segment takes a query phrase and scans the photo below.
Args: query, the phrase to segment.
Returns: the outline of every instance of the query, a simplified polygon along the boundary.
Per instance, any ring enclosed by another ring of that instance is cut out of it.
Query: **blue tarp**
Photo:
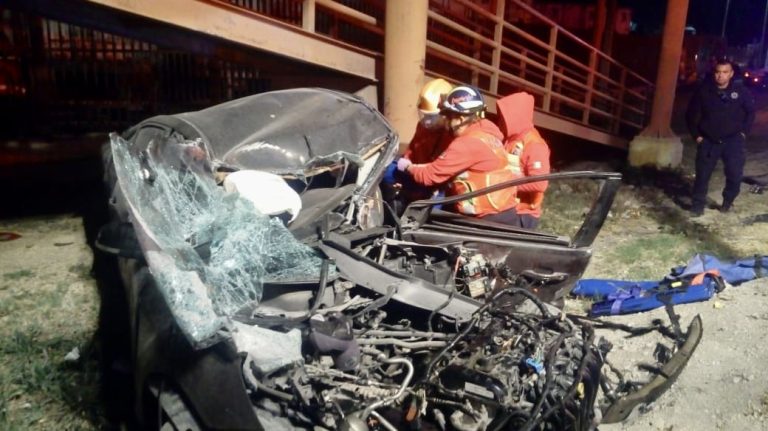
[[[678,304],[702,301],[711,298],[720,286],[717,275],[705,274],[697,284],[690,283],[695,277],[683,278],[676,280],[665,280],[661,282],[639,281],[626,281],[591,279],[580,280],[573,292],[575,295],[591,297],[600,299],[591,306],[590,315],[595,316],[627,314],[651,310],[657,308],[662,307],[667,303]]]
[[[572,295],[595,298],[597,300],[591,307],[590,314],[594,316],[636,313],[662,307],[667,303],[680,304],[707,300],[723,287],[723,281],[735,285],[764,276],[766,260],[764,256],[741,259],[731,262],[723,262],[713,256],[697,253],[686,265],[673,268],[670,274],[661,281],[627,281],[603,279],[583,279],[578,281]]]
[[[691,274],[701,273],[710,270],[717,269],[724,280],[731,285],[737,285],[747,281],[765,276],[766,266],[768,256],[757,255],[753,257],[749,258],[740,259],[733,262],[724,262],[711,255],[701,254],[697,254],[688,261],[687,265],[674,268],[672,271],[672,276],[683,276]]]

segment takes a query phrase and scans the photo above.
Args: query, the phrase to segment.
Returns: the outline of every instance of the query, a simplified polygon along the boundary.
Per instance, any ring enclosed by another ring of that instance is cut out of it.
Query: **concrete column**
[[[609,56],[613,56],[613,44],[618,12],[618,0],[608,0],[606,15],[606,25],[605,30],[603,33],[603,38],[601,48],[602,51]]]
[[[630,144],[629,163],[633,166],[653,165],[657,167],[677,167],[682,160],[682,143],[679,137],[675,136],[671,129],[671,121],[675,92],[679,71],[689,0],[669,0],[666,15],[659,63],[650,124]]]
[[[419,91],[424,83],[427,23],[428,0],[387,0],[386,5],[384,67],[384,114],[399,134],[401,143],[409,142],[415,131],[418,120],[417,104]]]
[[[593,46],[599,50],[602,50],[603,39],[603,35],[605,31],[606,26],[607,14],[607,7],[606,0],[597,0],[594,26],[593,33],[593,40],[592,42]]]

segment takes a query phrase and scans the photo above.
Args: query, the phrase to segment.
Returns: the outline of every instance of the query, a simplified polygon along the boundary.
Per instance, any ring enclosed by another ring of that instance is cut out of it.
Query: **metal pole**
[[[766,5],[765,9],[761,35],[760,42],[760,49],[759,58],[760,62],[757,64],[762,64],[764,69],[766,67],[765,63],[768,59],[766,56],[765,43],[766,23],[768,20],[768,0],[766,0]]]
[[[727,20],[730,2],[730,0],[726,0],[725,12],[724,12],[722,25],[721,30],[721,38],[724,38],[727,24]]]

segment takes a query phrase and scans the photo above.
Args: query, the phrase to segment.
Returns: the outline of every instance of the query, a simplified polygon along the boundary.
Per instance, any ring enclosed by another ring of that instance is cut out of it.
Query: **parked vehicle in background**
[[[760,90],[762,90],[768,87],[768,82],[766,81],[768,78],[766,69],[750,69],[744,71],[742,75],[743,77],[743,84],[748,87]]]

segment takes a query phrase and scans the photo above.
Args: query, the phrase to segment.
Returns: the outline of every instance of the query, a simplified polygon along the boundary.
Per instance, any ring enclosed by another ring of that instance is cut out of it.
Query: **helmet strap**
[[[473,123],[477,121],[480,117],[476,114],[475,114],[468,116],[464,116],[464,119],[459,124],[450,126],[451,130],[455,134],[457,130],[463,127]]]

